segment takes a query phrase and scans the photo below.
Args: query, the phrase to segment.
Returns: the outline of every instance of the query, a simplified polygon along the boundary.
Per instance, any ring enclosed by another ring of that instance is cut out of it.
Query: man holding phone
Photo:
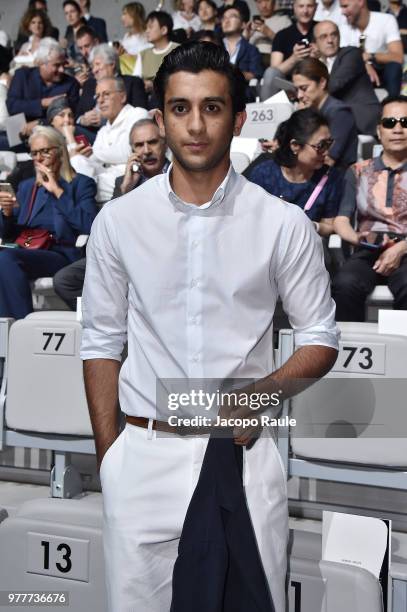
[[[281,30],[291,26],[291,20],[287,15],[274,13],[275,0],[256,0],[256,8],[259,14],[253,15],[250,25],[250,37],[249,42],[257,47],[262,55],[267,53],[270,56],[273,40],[277,33]],[[270,57],[268,57],[268,64],[269,66]]]
[[[302,60],[311,56],[315,56],[316,50],[313,40],[313,28],[315,24],[314,17],[317,5],[315,0],[295,0],[293,7],[295,19],[295,23],[289,27],[282,30],[275,36],[271,56],[271,64],[264,74],[264,82],[261,92],[261,100],[265,100],[278,92],[282,88],[274,82],[275,77],[284,78],[289,78],[295,66]]]
[[[336,305],[336,318],[340,321],[364,321],[365,300],[377,284],[388,284],[394,298],[394,309],[407,310],[407,96],[387,97],[382,103],[382,114],[378,128],[378,136],[383,146],[383,151],[381,156],[355,164],[348,171],[345,178],[345,186],[338,214],[334,223],[334,229],[343,239],[356,247],[355,251],[340,270],[334,280],[332,290]],[[353,230],[352,219],[357,211],[357,228]]]

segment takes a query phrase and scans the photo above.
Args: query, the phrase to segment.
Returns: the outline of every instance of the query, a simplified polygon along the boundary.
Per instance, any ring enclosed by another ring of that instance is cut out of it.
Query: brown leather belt
[[[153,420],[152,429],[156,431],[160,431],[183,436],[200,435],[210,433],[210,428],[206,427],[175,426],[171,426],[168,422]],[[130,415],[126,415],[126,422],[132,425],[146,429],[148,429],[149,419],[145,417],[138,417]]]

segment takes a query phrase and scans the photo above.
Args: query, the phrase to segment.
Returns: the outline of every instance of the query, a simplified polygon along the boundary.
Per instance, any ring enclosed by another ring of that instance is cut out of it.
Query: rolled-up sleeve
[[[82,301],[82,308],[83,330],[80,356],[84,360],[103,358],[121,361],[122,351],[127,338],[128,280],[126,272],[119,255],[118,241],[111,213],[111,207],[108,203],[99,214],[94,222],[87,248],[86,273]]]
[[[325,268],[322,242],[311,223],[302,210],[292,204],[287,204],[286,230],[280,241],[278,261],[275,271],[278,290],[285,311],[294,330],[295,346],[316,345],[322,345],[338,349],[338,342],[339,334],[335,321],[335,304],[331,296],[329,276]]]

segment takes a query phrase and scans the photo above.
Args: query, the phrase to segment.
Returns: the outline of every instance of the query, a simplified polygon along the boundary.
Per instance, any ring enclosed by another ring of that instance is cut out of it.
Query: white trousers
[[[104,503],[104,545],[109,612],[170,612],[172,574],[185,515],[199,476],[208,438],[199,436],[181,437],[171,434],[160,434],[127,424],[125,429],[110,448],[103,459],[100,472]],[[285,612],[285,586],[288,521],[286,478],[281,459],[273,439],[265,432],[250,450],[244,449],[243,479],[248,506],[265,572],[271,592],[276,612]]]

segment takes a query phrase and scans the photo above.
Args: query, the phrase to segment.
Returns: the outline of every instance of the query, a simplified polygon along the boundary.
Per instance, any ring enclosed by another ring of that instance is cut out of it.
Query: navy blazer
[[[329,151],[329,155],[335,160],[338,166],[345,167],[356,162],[357,158],[357,153],[358,135],[354,116],[350,107],[339,100],[329,95],[323,104],[320,109],[321,114],[325,117],[328,122],[332,138],[335,140]]]
[[[10,85],[7,97],[7,108],[10,115],[21,113],[25,114],[27,121],[46,117],[46,110],[40,105],[43,98],[66,94],[69,105],[75,112],[79,97],[79,85],[76,79],[64,73],[61,81],[48,86],[43,82],[40,75],[39,68],[20,67],[15,73]]]
[[[87,19],[85,18],[87,25],[93,29],[97,36],[101,44],[108,41],[106,23],[104,19],[92,16]]]
[[[53,234],[57,242],[51,249],[64,254],[71,262],[77,259],[83,254],[75,246],[76,239],[81,234],[89,234],[92,223],[97,213],[96,200],[96,183],[92,179],[78,173],[70,183],[61,178],[58,182],[64,191],[59,199],[42,187],[38,189],[36,200],[32,211],[31,218],[27,221],[29,206],[36,178],[27,179],[21,183],[17,193],[17,200],[19,207],[14,209],[14,214],[11,218],[0,214],[0,237],[13,241],[24,227],[45,229]]]
[[[239,49],[235,64],[242,72],[252,72],[257,79],[261,79],[265,69],[263,65],[261,55],[256,46],[251,44],[243,36],[240,41]]]
[[[170,612],[274,612],[274,607],[259,554],[256,540],[248,509],[242,482],[243,448],[234,444],[233,438],[210,437],[198,482],[187,511],[179,544],[178,557],[174,566],[172,602]]]

